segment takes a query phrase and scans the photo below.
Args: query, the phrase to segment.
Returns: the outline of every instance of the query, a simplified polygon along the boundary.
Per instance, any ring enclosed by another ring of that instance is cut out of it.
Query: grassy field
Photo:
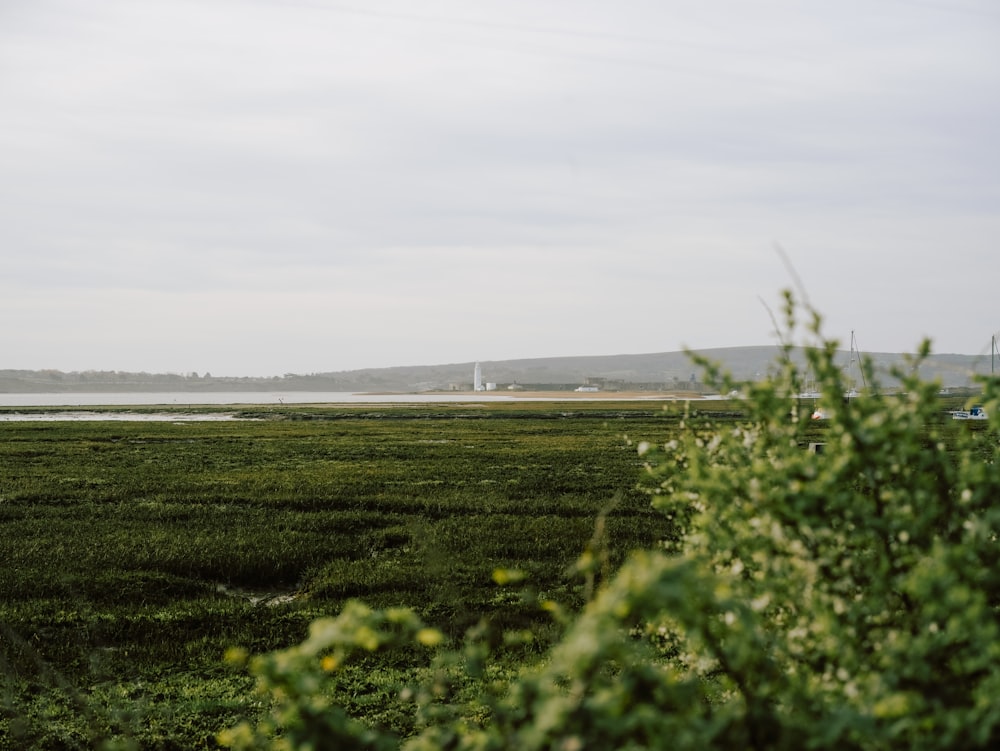
[[[658,545],[675,532],[637,487],[643,464],[629,440],[666,441],[676,432],[684,404],[581,401],[473,404],[239,407],[242,420],[225,422],[0,422],[0,748],[91,748],[108,738],[134,738],[142,748],[211,748],[216,732],[262,710],[246,674],[226,667],[222,655],[234,645],[258,654],[299,642],[313,618],[337,613],[348,598],[359,598],[374,606],[407,605],[455,640],[485,617],[499,629],[531,628],[536,639],[500,655],[510,671],[540,655],[558,629],[537,605],[538,598],[553,599],[573,611],[585,600],[587,583],[571,566],[589,545],[613,567],[632,549]],[[413,714],[397,700],[395,686],[422,665],[391,661],[366,663],[346,679],[340,701],[354,714],[405,734],[412,728]],[[722,424],[736,419],[738,406],[725,402],[692,402],[700,416]],[[521,569],[532,594],[494,583],[495,569]],[[825,426],[817,421],[801,439],[820,440]]]
[[[492,580],[495,568],[522,569],[535,592],[576,608],[582,600],[584,583],[568,571],[603,521],[600,545],[612,566],[630,549],[658,544],[672,529],[635,487],[641,464],[626,436],[659,441],[675,430],[679,413],[649,402],[577,402],[399,406],[271,407],[243,410],[244,422],[0,422],[0,673],[0,746],[90,748],[101,738],[135,737],[143,747],[187,748],[211,744],[216,731],[259,710],[247,677],[224,666],[224,650],[236,644],[257,653],[297,643],[314,617],[335,613],[348,597],[374,604],[414,606],[427,621],[455,638],[485,617],[502,626],[533,625],[544,636],[544,614]],[[409,720],[371,667],[346,704],[405,733]]]

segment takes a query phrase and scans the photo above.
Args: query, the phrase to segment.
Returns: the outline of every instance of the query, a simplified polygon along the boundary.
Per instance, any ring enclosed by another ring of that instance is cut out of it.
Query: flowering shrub
[[[941,415],[936,384],[922,382],[910,371],[897,373],[900,392],[884,394],[867,363],[871,392],[847,401],[848,385],[836,360],[836,343],[819,338],[819,317],[812,313],[809,329],[819,342],[805,349],[806,366],[821,389],[827,416],[824,452],[812,454],[803,446],[813,408],[795,403],[805,375],[785,343],[773,378],[747,387],[743,419],[713,424],[686,419],[674,439],[663,445],[638,444],[653,505],[676,520],[680,537],[658,550],[636,552],[600,587],[579,615],[564,615],[564,635],[550,652],[498,690],[483,679],[477,702],[455,702],[454,686],[478,685],[489,651],[488,640],[472,636],[461,650],[450,650],[409,611],[373,612],[355,603],[335,620],[320,622],[302,646],[250,662],[273,711],[266,721],[223,733],[220,740],[235,747],[456,749],[723,748],[789,749],[992,748],[1000,745],[1000,587],[1000,471],[996,424],[954,423]],[[349,718],[331,702],[330,677],[355,654],[418,644],[438,649],[427,683],[407,690],[420,722],[416,735],[400,740]],[[785,339],[796,332],[796,305],[787,295]],[[728,389],[741,387],[705,361],[708,376]],[[996,415],[997,384],[988,382],[982,399]]]

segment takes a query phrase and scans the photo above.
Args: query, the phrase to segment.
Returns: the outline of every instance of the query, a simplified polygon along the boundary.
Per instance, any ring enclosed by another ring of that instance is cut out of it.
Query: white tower
[[[482,371],[480,363],[476,361],[474,371],[474,390],[478,392],[483,390],[482,375]]]

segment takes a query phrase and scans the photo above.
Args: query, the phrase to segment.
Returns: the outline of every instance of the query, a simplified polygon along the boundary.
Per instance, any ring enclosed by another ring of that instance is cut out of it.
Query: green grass
[[[0,428],[0,748],[91,748],[108,738],[131,738],[148,748],[201,748],[220,729],[262,711],[246,675],[224,668],[223,653],[235,645],[259,654],[301,641],[312,618],[337,612],[347,598],[360,598],[377,607],[408,605],[455,640],[484,617],[501,627],[532,628],[538,636],[533,646],[514,648],[494,669],[515,673],[520,662],[540,653],[558,628],[516,588],[497,587],[491,576],[496,568],[523,570],[533,594],[578,609],[586,593],[586,583],[569,569],[601,528],[597,545],[615,567],[630,549],[654,546],[675,532],[637,487],[642,463],[628,439],[664,442],[677,433],[682,404],[574,402],[466,405],[262,407],[242,410],[253,422],[4,422]],[[345,676],[342,703],[360,716],[406,733],[413,719],[391,690],[422,666],[375,661]],[[725,426],[739,408],[727,402],[698,402],[698,414]],[[824,424],[810,424],[800,443],[823,439]],[[953,430],[980,430],[981,425],[955,424]]]
[[[523,570],[534,597],[556,600],[572,611],[583,603],[587,583],[569,570],[600,528],[597,545],[613,568],[631,549],[656,545],[675,534],[668,519],[651,509],[648,496],[636,488],[643,465],[629,439],[664,442],[676,434],[683,406],[640,402],[537,403],[326,407],[311,405],[241,409],[249,422],[4,422],[0,430],[0,748],[93,748],[109,738],[132,738],[145,748],[188,748],[209,746],[215,732],[262,711],[247,675],[226,669],[222,654],[234,645],[258,654],[298,643],[314,617],[337,613],[347,598],[360,598],[377,607],[408,605],[455,640],[484,617],[500,627],[533,629],[535,643],[512,648],[491,669],[512,676],[524,661],[536,658],[559,630],[518,588],[496,586],[491,575],[498,568]],[[414,719],[393,690],[424,666],[374,660],[345,673],[340,702],[357,716],[407,734]],[[698,401],[698,415],[724,425],[738,415],[738,404]],[[800,443],[822,439],[826,426],[810,424]],[[954,424],[953,430],[980,430],[980,425]]]
[[[502,623],[544,623],[544,616],[492,583],[494,568],[522,568],[536,592],[576,608],[584,585],[567,570],[592,539],[599,518],[606,514],[604,543],[612,566],[632,548],[654,545],[672,529],[635,487],[641,464],[625,436],[661,440],[676,428],[677,417],[655,404],[520,404],[265,408],[245,411],[255,422],[0,422],[0,644],[0,746],[90,748],[100,740],[119,736],[137,738],[143,747],[182,748],[202,745],[215,731],[260,710],[244,675],[225,671],[221,656],[230,645],[261,652],[296,643],[316,616],[336,612],[346,598],[359,597],[376,606],[407,604],[456,639],[484,616]],[[370,717],[405,725],[407,715],[386,698],[374,702]]]

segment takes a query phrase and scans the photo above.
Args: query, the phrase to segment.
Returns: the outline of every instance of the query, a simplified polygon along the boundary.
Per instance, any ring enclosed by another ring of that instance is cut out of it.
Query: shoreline
[[[680,391],[589,391],[585,392],[550,390],[496,390],[492,391],[431,391],[409,392],[353,392],[358,398],[371,397],[418,397],[430,400],[438,396],[451,401],[465,397],[472,401],[524,399],[536,399],[629,400],[657,399],[668,400],[689,400],[718,399],[720,395]]]
[[[161,393],[142,392],[38,393],[0,394],[0,411],[7,412],[29,409],[115,409],[162,407],[171,410],[203,407],[290,406],[295,404],[358,405],[366,404],[461,403],[498,403],[552,401],[694,401],[723,399],[720,395],[678,391],[612,391],[586,392],[550,390],[505,391],[447,391],[295,392],[183,392]]]

